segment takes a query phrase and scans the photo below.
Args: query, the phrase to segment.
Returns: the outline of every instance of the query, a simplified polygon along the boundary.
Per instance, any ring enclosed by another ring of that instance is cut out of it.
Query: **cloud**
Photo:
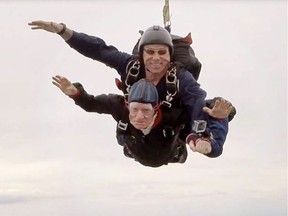
[[[0,205],[7,204],[13,204],[21,202],[27,202],[42,199],[45,197],[41,192],[37,191],[32,191],[26,192],[28,191],[22,191],[17,188],[8,188],[10,189],[5,188],[5,189],[0,190]]]

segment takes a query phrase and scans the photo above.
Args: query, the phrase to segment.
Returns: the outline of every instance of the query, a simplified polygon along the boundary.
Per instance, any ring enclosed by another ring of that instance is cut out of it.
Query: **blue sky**
[[[184,36],[191,31],[196,55],[203,65],[199,81],[203,89],[207,91],[208,97],[221,96],[231,101],[237,107],[237,114],[231,123],[223,154],[218,158],[212,159],[190,151],[186,164],[173,164],[156,169],[145,167],[124,156],[114,136],[115,123],[110,116],[86,113],[51,84],[51,77],[57,74],[64,75],[72,81],[80,81],[90,93],[96,94],[112,92],[119,93],[114,84],[117,73],[104,65],[82,56],[70,48],[58,35],[40,31],[32,31],[26,23],[39,19],[65,23],[74,30],[101,37],[109,44],[114,45],[120,50],[130,53],[139,36],[138,29],[145,29],[154,24],[162,25],[162,14],[163,0],[149,1],[61,1],[44,1],[4,1],[0,1],[1,23],[1,87],[2,96],[0,122],[0,216],[54,216],[99,215],[112,216],[121,214],[125,215],[206,216],[243,216],[285,216],[287,212],[287,33],[287,2],[283,0],[273,1],[170,1],[172,17],[172,33]]]

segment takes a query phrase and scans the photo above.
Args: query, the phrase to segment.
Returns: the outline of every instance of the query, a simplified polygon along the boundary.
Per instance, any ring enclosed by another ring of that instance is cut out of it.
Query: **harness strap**
[[[166,96],[165,100],[160,103],[166,107],[171,108],[172,106],[172,101],[179,91],[179,80],[177,76],[178,70],[180,70],[175,64],[171,63],[168,70],[166,74]],[[138,60],[131,60],[128,64],[126,68],[126,72],[125,87],[120,89],[123,91],[125,99],[127,100],[128,98],[128,94],[129,90],[133,84],[137,81],[140,73],[140,61]]]
[[[181,122],[183,122],[182,119],[183,113],[181,108],[169,108],[171,109],[166,109],[166,111],[162,111],[162,122],[164,126],[163,130],[163,136],[168,139],[169,139],[176,135],[178,136],[180,132],[184,127],[185,125]]]
[[[126,73],[127,73],[125,81],[126,88],[124,93],[125,97],[125,99],[127,99],[129,90],[133,84],[137,81],[140,71],[140,61],[138,60],[133,60],[129,62],[126,68]]]
[[[171,108],[172,104],[171,103],[173,99],[173,98],[179,91],[179,81],[177,77],[177,70],[176,66],[172,65],[170,65],[170,66],[167,73],[166,74],[166,89],[167,91],[166,100],[162,102],[165,107]]]
[[[162,101],[162,104],[167,107],[170,108],[172,107],[172,103],[171,103],[173,99],[179,91],[179,80],[177,76],[178,69],[175,64],[170,64],[169,68],[166,74],[166,93],[167,93],[166,97],[164,101]],[[126,68],[125,88],[121,88],[124,94],[126,101],[127,99],[129,90],[133,84],[137,81],[140,73],[140,61],[138,60],[131,60],[128,64]]]

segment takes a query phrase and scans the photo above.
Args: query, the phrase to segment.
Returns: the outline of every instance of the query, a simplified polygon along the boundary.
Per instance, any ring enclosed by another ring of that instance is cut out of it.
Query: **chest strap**
[[[126,86],[124,94],[126,100],[127,98],[128,100],[128,94],[129,90],[134,83],[138,80],[138,78],[140,71],[140,64],[139,60],[133,60],[129,62],[126,68],[126,73],[125,86]]]
[[[166,100],[161,102],[163,105],[169,108],[171,108],[172,104],[171,103],[173,99],[173,98],[179,91],[179,81],[177,77],[177,71],[176,66],[170,66],[169,69],[166,74],[166,91],[167,95],[166,96]]]
[[[167,94],[165,100],[161,102],[165,107],[171,108],[173,99],[179,91],[179,80],[177,76],[177,68],[174,64],[170,64],[169,68],[166,74],[166,92]],[[129,90],[134,83],[139,79],[140,69],[140,64],[139,60],[133,60],[128,63],[126,69],[125,90],[121,89],[124,93],[125,99],[127,99]]]

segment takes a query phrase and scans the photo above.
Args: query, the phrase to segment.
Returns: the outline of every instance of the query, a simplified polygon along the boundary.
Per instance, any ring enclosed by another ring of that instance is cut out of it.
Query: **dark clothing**
[[[175,119],[171,113],[164,111],[158,114],[161,118],[158,124],[152,128],[149,134],[144,135],[141,130],[136,129],[129,121],[129,112],[123,96],[112,94],[102,94],[97,96],[89,95],[78,82],[73,85],[75,85],[79,91],[79,93],[76,97],[72,97],[76,104],[88,112],[96,112],[102,114],[109,114],[118,122],[116,130],[116,137],[118,142],[123,148],[124,154],[129,157],[133,158],[140,163],[146,166],[157,167],[167,164],[170,162],[177,162],[184,163],[187,157],[186,143],[179,139],[179,132],[182,128],[181,123],[181,112]],[[122,127],[118,127],[120,120]],[[127,124],[125,129],[124,124]]]
[[[110,67],[115,69],[121,77],[121,81],[125,84],[127,66],[134,56],[127,53],[121,52],[113,46],[106,45],[105,41],[100,38],[82,33],[79,33],[74,31],[71,39],[67,41],[70,47],[76,50],[85,56],[93,59],[103,63]],[[191,120],[204,120],[209,121],[208,114],[204,113],[202,109],[204,105],[204,100],[206,96],[206,92],[200,88],[200,86],[189,71],[185,70],[178,73],[179,85],[179,97],[181,101],[181,107],[184,108],[189,115],[187,119],[187,122],[191,123]],[[167,91],[166,88],[166,77],[164,76],[157,85],[156,87],[158,91],[160,101],[166,100]],[[145,78],[145,70],[144,65],[140,65],[140,73],[138,79]],[[178,102],[177,106],[179,107],[179,102],[173,101],[174,105]]]
[[[191,124],[192,120],[207,120],[209,129],[208,133],[212,133],[214,137],[212,141],[212,152],[206,155],[210,157],[217,157],[222,154],[223,147],[228,131],[228,119],[220,120],[215,120],[202,111],[205,102],[206,92],[200,88],[200,86],[194,78],[191,73],[185,70],[177,74],[179,81],[179,96],[175,100],[173,99],[172,107],[181,108],[186,111],[185,129],[181,131],[180,137],[183,141],[191,131]],[[132,60],[134,56],[127,53],[121,52],[113,46],[109,46],[100,38],[82,33],[79,33],[74,31],[71,39],[67,41],[70,47],[74,49],[85,56],[103,63],[112,68],[116,69],[121,78],[121,82],[125,83],[127,66]],[[156,87],[158,91],[160,101],[165,101],[167,94],[165,75],[159,82]],[[141,65],[138,80],[145,77],[145,70],[143,65]],[[109,106],[108,109],[102,107],[99,113],[107,113],[112,114],[107,111],[113,106]],[[119,109],[113,111],[117,112],[112,115],[117,122],[118,120],[116,116],[121,114]],[[101,96],[98,100],[104,100]],[[168,108],[167,112],[169,112]],[[158,139],[160,138],[154,137]]]

